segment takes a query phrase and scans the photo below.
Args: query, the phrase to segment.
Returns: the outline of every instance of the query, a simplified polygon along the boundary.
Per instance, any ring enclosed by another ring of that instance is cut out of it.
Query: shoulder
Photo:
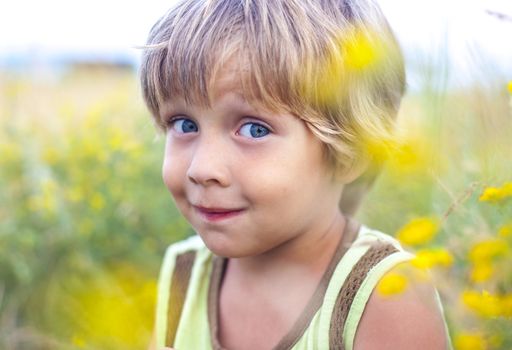
[[[446,331],[442,311],[438,303],[437,292],[428,273],[413,266],[410,261],[398,264],[386,272],[372,292],[367,303],[358,326],[354,341],[354,349],[377,349],[381,350],[390,349],[398,350],[403,349],[444,349],[448,348]]]

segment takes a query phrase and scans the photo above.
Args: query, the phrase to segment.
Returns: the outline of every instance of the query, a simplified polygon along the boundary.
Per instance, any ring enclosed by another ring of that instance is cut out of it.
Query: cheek
[[[263,201],[271,203],[274,208],[288,202],[287,206],[300,207],[303,205],[311,206],[311,201],[316,200],[320,195],[326,191],[326,187],[328,183],[328,172],[327,165],[324,158],[322,145],[315,143],[308,144],[301,147],[291,147],[283,152],[274,154],[275,158],[268,165],[259,167],[264,170],[257,173],[253,173],[251,177],[254,183],[253,189],[259,189],[253,193]]]
[[[256,169],[253,167],[247,167],[243,170],[245,174],[243,188],[245,193],[251,200],[272,210],[279,209],[283,204],[294,200],[302,191],[302,175],[296,173],[297,165],[292,162],[288,159],[283,159],[279,162],[273,162],[265,166],[259,165]]]
[[[166,149],[162,166],[162,178],[164,183],[168,189],[175,198],[179,197],[183,192],[184,177],[186,172],[186,168],[184,162],[177,157],[176,156],[172,156],[170,152]]]
[[[322,145],[315,142],[297,142],[294,146],[287,149],[281,154],[277,154],[273,166],[269,167],[270,170],[266,176],[282,184],[282,191],[288,192],[290,191],[294,192],[303,187],[307,188],[313,186],[318,186],[325,176],[327,172],[326,164],[323,153]]]

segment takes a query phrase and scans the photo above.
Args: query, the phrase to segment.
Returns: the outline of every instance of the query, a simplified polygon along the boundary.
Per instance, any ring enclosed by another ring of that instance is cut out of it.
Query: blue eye
[[[196,123],[189,119],[181,118],[179,119],[175,119],[170,122],[170,125],[176,132],[181,133],[186,133],[197,132],[198,130]]]
[[[252,123],[247,123],[242,126],[239,132],[242,136],[253,138],[260,138],[265,136],[269,134],[270,130],[266,127],[260,124],[251,122]]]

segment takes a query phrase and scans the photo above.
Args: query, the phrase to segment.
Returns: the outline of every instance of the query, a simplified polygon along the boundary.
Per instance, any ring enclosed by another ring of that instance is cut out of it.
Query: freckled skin
[[[276,249],[284,249],[293,242],[311,240],[315,235],[322,234],[340,214],[337,205],[343,186],[333,182],[323,155],[324,149],[322,144],[311,132],[302,120],[290,114],[270,114],[256,110],[233,89],[233,77],[228,75],[218,80],[211,109],[186,104],[179,100],[170,101],[163,109],[162,118],[176,116],[192,120],[197,126],[197,132],[180,133],[182,129],[176,130],[176,124],[167,131],[163,171],[163,180],[170,191],[179,209],[211,250],[216,254],[229,257],[242,257],[263,255]],[[212,223],[201,217],[193,205],[207,207],[217,207],[243,210],[241,214],[228,220]],[[248,122],[260,123],[271,131],[268,135],[257,138],[250,137],[241,127]]]

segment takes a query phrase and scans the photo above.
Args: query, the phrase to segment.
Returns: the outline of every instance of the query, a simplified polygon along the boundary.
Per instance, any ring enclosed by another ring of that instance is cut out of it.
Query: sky
[[[0,5],[0,59],[13,53],[21,55],[68,53],[80,55],[124,55],[137,61],[140,52],[132,47],[143,44],[153,23],[173,4],[174,0],[123,1],[113,0],[66,1],[61,0],[19,0],[15,1],[3,1]],[[488,68],[512,77],[512,19],[503,20],[491,15],[487,11],[499,12],[512,17],[512,0],[378,0],[405,52],[408,65],[417,65],[420,61],[436,62],[447,58],[452,72],[461,79],[480,74]]]

